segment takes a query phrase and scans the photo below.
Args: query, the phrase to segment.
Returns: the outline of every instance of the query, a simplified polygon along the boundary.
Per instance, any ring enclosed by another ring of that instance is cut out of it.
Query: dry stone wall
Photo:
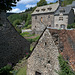
[[[30,45],[28,41],[21,36],[20,35],[9,22],[6,18],[6,16],[5,12],[0,12],[0,25],[1,23],[0,30],[0,68],[8,64],[9,63],[13,64],[14,65],[15,64],[26,55],[26,52],[29,52],[30,46],[28,45]]]
[[[59,69],[59,63],[58,58],[59,54],[58,49],[54,42],[50,33],[48,29],[46,29],[42,36],[39,40],[38,43],[35,48],[31,55],[28,59],[27,71],[27,75],[58,75],[55,71],[55,70],[58,71]]]

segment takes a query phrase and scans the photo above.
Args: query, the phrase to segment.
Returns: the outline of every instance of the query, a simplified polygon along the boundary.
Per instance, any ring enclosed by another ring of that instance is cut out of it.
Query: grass
[[[34,48],[31,44],[30,49],[31,52],[33,48]]]
[[[27,39],[30,43],[35,42],[39,39],[40,36],[38,36],[36,37],[31,39]]]
[[[33,25],[27,25],[29,26],[22,28],[25,29],[31,29],[31,26]]]
[[[35,34],[30,34],[29,32],[26,32],[19,34],[24,37],[26,36],[27,37],[35,36]]]
[[[26,75],[27,67],[26,65],[25,67],[21,68],[20,69],[17,73],[16,75]]]

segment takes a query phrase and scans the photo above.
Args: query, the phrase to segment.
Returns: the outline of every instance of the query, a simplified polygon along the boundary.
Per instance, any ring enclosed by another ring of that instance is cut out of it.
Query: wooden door
[[[41,22],[43,22],[43,18],[41,16]]]

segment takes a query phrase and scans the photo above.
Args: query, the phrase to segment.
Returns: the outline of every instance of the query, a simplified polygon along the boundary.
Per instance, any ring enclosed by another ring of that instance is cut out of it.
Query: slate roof
[[[73,1],[72,4],[66,6],[72,6],[70,7],[75,8],[75,1]]]
[[[59,6],[59,3],[51,4],[51,5],[45,5],[45,6],[37,7],[32,14],[49,13],[49,12],[55,12]],[[51,9],[50,11],[49,9]],[[42,9],[44,9],[42,10]],[[45,10],[43,11],[43,10]]]
[[[67,7],[58,7],[60,8],[56,11],[55,15],[57,15],[61,13],[64,15],[66,14],[70,14],[68,13],[70,12],[72,8],[69,6],[65,6]]]

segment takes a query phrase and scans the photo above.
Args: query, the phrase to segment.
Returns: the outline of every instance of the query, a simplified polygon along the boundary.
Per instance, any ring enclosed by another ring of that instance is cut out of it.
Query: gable
[[[59,66],[58,58],[59,52],[58,54],[58,49],[55,44],[51,36],[51,34],[50,34],[48,29],[46,29],[42,36],[39,40],[37,45],[36,46],[33,52],[29,58],[28,59],[28,64],[27,75],[35,75],[35,73],[36,71],[42,74],[42,75],[46,74],[47,75],[51,75],[49,74],[54,75],[59,75],[54,71],[57,70],[58,72]]]

